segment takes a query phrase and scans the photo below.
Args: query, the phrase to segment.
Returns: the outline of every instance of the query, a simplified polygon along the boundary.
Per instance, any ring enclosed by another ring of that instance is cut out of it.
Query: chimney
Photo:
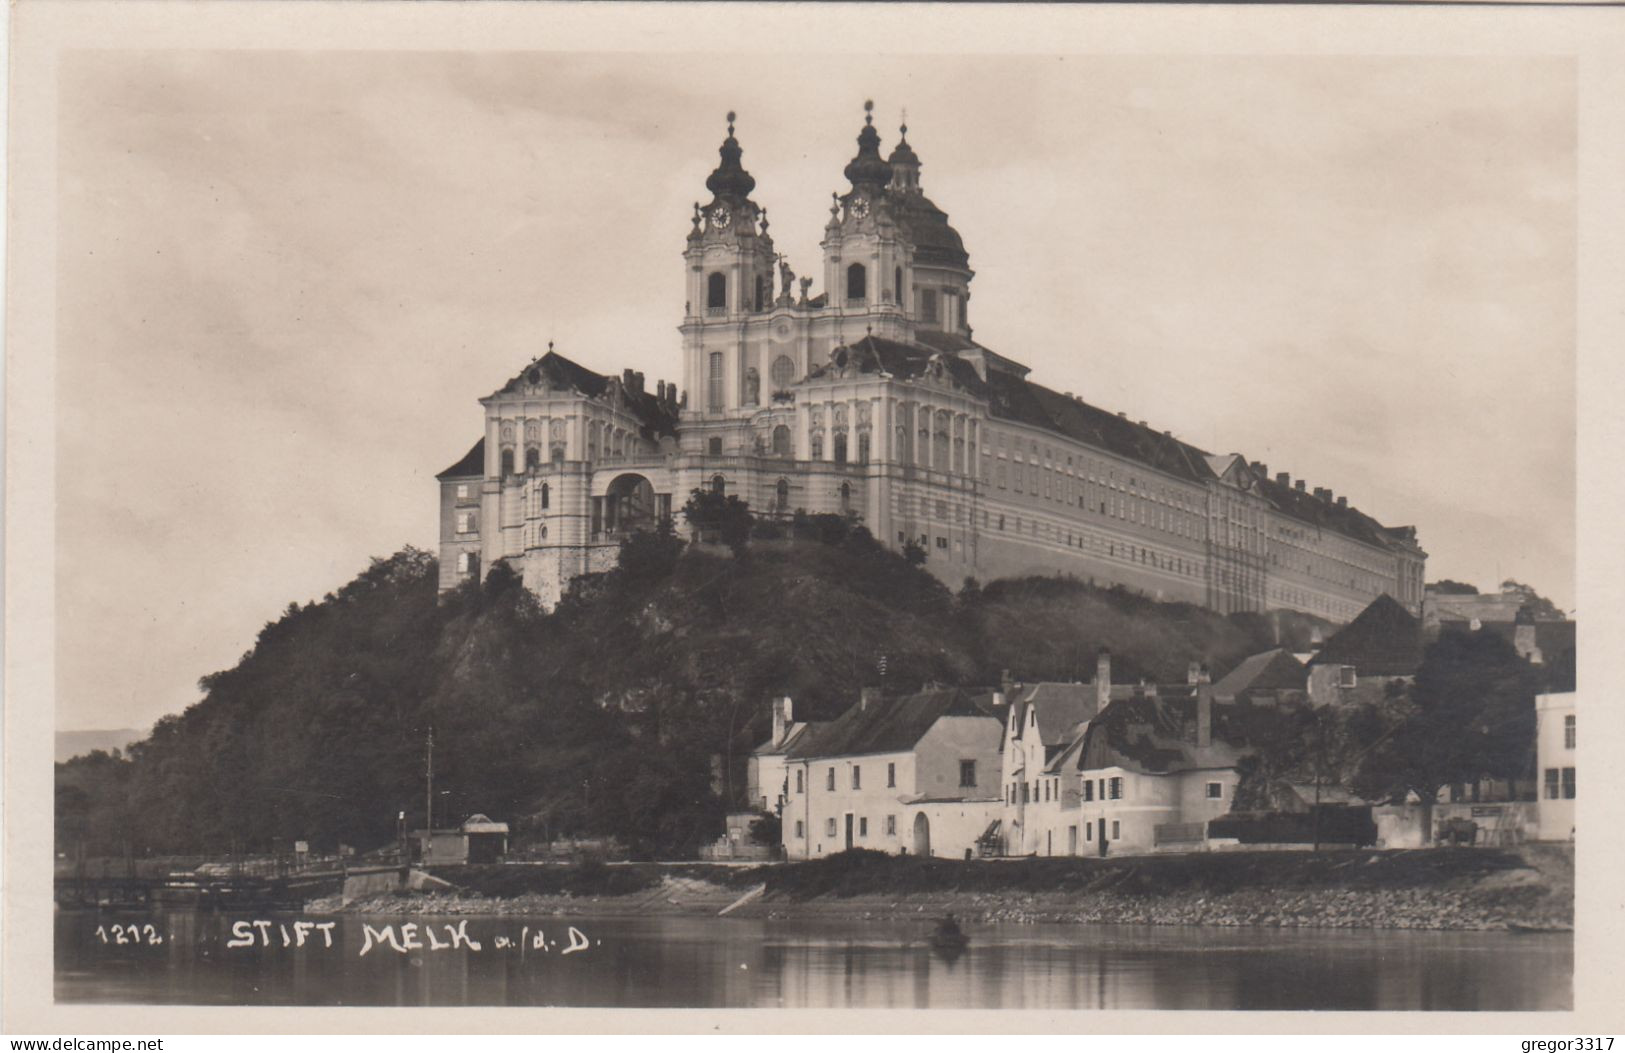
[[[1211,684],[1212,681],[1210,668],[1204,663],[1199,667],[1197,684]]]
[[[662,403],[665,403],[666,393],[666,386],[662,379],[657,382],[657,400]]]
[[[774,700],[772,711],[772,744],[775,748],[783,742],[793,719],[792,715],[793,710],[791,697],[785,696]]]
[[[1194,661],[1188,662],[1187,673],[1187,684],[1192,685],[1200,684],[1201,667],[1200,663]]]
[[[1291,481],[1289,472],[1281,472],[1276,474],[1275,479],[1278,485],[1285,487],[1290,485]]]
[[[1212,729],[1212,715],[1213,693],[1210,685],[1203,684],[1198,686],[1197,695],[1197,739],[1196,744],[1199,749],[1211,747]]]
[[[1097,713],[1105,708],[1111,700],[1111,659],[1110,652],[1104,648],[1098,653],[1095,681],[1095,688],[1097,708]]]
[[[678,402],[679,407],[683,408],[687,408],[687,396],[686,391],[681,392]]]
[[[878,687],[862,687],[860,694],[860,711],[866,711],[871,702],[878,703],[881,696],[881,689]]]
[[[1339,496],[1336,500],[1337,507],[1341,509],[1346,509],[1348,505],[1346,496]]]
[[[1300,479],[1296,480],[1294,485],[1296,490],[1303,493],[1306,489],[1306,484],[1305,480]]]

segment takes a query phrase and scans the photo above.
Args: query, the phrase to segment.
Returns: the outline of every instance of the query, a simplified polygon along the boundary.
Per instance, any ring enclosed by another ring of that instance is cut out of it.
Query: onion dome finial
[[[877,190],[885,186],[891,176],[890,166],[882,159],[879,152],[880,140],[878,132],[873,128],[873,100],[865,100],[865,124],[858,137],[859,152],[845,168],[844,174],[854,187],[867,186]]]
[[[719,149],[720,163],[707,179],[706,188],[719,197],[746,198],[755,187],[755,179],[741,166],[742,149],[734,136],[735,111],[729,111],[727,115],[728,121],[728,135]]]

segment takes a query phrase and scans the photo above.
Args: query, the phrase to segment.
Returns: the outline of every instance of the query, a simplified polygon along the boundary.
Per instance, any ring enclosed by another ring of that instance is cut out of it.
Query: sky
[[[1152,424],[1214,453],[1236,452],[1339,494],[1388,525],[1416,524],[1432,580],[1525,581],[1569,609],[1575,598],[1576,89],[1572,64],[1549,58],[750,56],[546,53],[99,51],[67,55],[58,85],[58,728],[142,728],[197,701],[199,677],[232,666],[283,608],[333,591],[379,555],[436,544],[436,475],[480,437],[484,397],[548,345],[602,373],[637,368],[654,381],[679,377],[684,240],[731,111],[777,246],[799,275],[821,274],[818,238],[871,97],[888,153],[905,110],[925,189],[962,234],[976,272],[968,314],[978,341],[1032,367],[1034,380]]]

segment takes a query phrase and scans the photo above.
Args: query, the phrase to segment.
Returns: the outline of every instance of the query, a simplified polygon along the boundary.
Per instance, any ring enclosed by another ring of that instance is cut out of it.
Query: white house
[[[1541,840],[1572,840],[1575,835],[1576,764],[1576,691],[1567,691],[1536,695],[1537,727],[1537,763],[1540,773],[1538,813],[1538,835]]]
[[[1038,841],[1040,854],[1102,855],[1194,847],[1204,839],[1206,822],[1228,813],[1239,777],[1235,766],[1242,750],[1213,734],[1214,711],[1212,686],[1202,683],[1112,701],[1046,769],[1042,777],[1053,784],[1053,804],[1028,811],[1028,839]]]
[[[941,687],[900,698],[884,699],[876,689],[864,689],[860,700],[834,721],[804,729],[783,756],[786,773],[782,825],[785,856],[792,859],[818,858],[848,849],[865,848],[888,852],[959,857],[975,852],[977,840],[1000,815],[999,775],[1001,721],[990,698]]]

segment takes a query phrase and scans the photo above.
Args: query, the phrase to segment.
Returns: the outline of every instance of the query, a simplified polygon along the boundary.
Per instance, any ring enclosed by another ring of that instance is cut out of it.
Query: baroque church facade
[[[483,400],[484,434],[462,459],[439,474],[441,589],[447,590],[506,559],[550,608],[576,576],[611,568],[623,537],[676,513],[699,487],[741,496],[756,514],[840,513],[858,517],[876,538],[900,550],[911,541],[925,550],[927,568],[955,588],[965,579],[1061,573],[1226,612],[1288,608],[1345,623],[1384,592],[1419,612],[1426,556],[1412,527],[1385,527],[1338,496],[1233,453],[1218,455],[1030,380],[1026,365],[975,342],[968,319],[972,269],[961,237],[921,188],[921,160],[902,134],[887,157],[869,115],[824,229],[821,292],[777,256],[730,116],[719,164],[706,181],[710,202],[695,206],[683,256],[688,301],[681,324],[682,382],[649,387],[640,373],[600,374],[551,349]]]

